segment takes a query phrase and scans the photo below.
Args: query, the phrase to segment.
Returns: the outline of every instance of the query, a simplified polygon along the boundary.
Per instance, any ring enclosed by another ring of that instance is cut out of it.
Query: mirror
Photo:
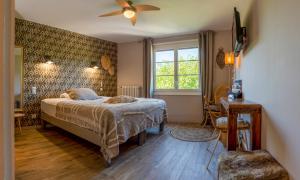
[[[15,65],[14,84],[14,105],[15,109],[20,110],[22,110],[23,106],[23,57],[24,59],[23,51],[23,47],[17,46],[16,46],[14,51],[15,59]]]

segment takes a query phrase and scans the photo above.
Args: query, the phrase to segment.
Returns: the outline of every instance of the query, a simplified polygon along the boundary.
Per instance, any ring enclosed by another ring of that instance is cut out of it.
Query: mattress
[[[103,103],[110,97],[104,97],[94,100],[74,100],[66,98],[54,98],[42,100],[41,105],[42,112],[46,113],[48,115],[65,122],[71,123],[80,127],[91,131],[98,135],[102,154],[108,162],[119,154],[119,144],[126,142],[129,138],[134,136],[148,128],[156,127],[161,123],[166,120],[166,104],[164,100],[155,99],[137,98],[137,101],[130,103],[121,103],[115,104]]]
[[[45,99],[41,101],[41,108],[42,112],[43,112],[53,117],[57,116],[56,115],[56,107],[59,102],[65,101],[69,101],[72,99],[64,98],[51,98],[49,99]]]

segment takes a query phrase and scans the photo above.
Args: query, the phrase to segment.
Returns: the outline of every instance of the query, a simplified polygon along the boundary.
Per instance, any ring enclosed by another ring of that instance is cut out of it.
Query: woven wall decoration
[[[117,61],[117,44],[115,43],[90,37],[76,33],[48,26],[20,19],[16,19],[16,31],[15,44],[24,47],[24,109],[26,116],[23,126],[33,125],[39,123],[39,119],[32,120],[30,114],[35,114],[40,115],[40,103],[43,98],[59,97],[59,94],[72,87],[89,87],[96,91],[99,95],[110,96],[115,96],[117,92],[117,78],[116,73],[112,76],[102,68],[96,69],[89,68],[92,61],[99,60],[102,55],[107,55],[111,60],[111,65],[116,67]],[[48,54],[54,63],[50,65],[41,63],[41,58]],[[37,95],[31,95],[31,87],[37,87]]]
[[[109,68],[112,64],[111,65],[111,61],[109,57],[110,56],[104,55],[102,56],[100,62],[101,60],[101,66],[102,66],[104,70],[108,70]]]
[[[216,62],[220,69],[223,69],[225,66],[225,54],[223,50],[223,48],[219,48],[218,54],[217,54],[216,58]]]
[[[115,70],[114,66],[111,62],[110,57],[106,55],[103,55],[101,58],[100,63],[101,61],[102,68],[108,72],[110,74],[108,75],[114,76],[115,74]]]
[[[109,70],[108,68],[108,73],[112,76],[116,75],[115,74],[115,70],[114,66],[110,66]]]

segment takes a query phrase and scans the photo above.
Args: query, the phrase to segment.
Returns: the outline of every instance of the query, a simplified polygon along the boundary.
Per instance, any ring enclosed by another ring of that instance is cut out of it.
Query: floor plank
[[[16,134],[15,150],[16,156],[16,179],[28,180],[53,179],[89,179],[120,180],[141,180],[145,179],[180,180],[204,179],[208,180],[212,179],[216,179],[216,161],[218,154],[223,151],[223,145],[218,145],[217,154],[214,158],[211,165],[210,170],[206,170],[206,163],[208,162],[210,153],[206,149],[208,142],[190,142],[178,140],[170,136],[169,131],[173,128],[183,126],[196,126],[192,125],[168,124],[163,133],[159,134],[157,129],[153,129],[147,133],[147,142],[142,146],[137,146],[135,137],[120,147],[120,155],[113,161],[113,165],[106,169],[105,162],[100,153],[100,148],[88,142],[58,128],[54,127],[50,127],[45,130],[38,128],[28,128],[24,129],[22,135]]]

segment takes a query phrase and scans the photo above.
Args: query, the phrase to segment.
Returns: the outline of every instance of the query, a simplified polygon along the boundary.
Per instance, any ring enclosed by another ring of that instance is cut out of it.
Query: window
[[[199,55],[198,42],[194,40],[193,41],[165,44],[154,45],[154,80],[155,94],[190,94],[194,92],[200,92],[200,82],[199,80],[200,74]]]

